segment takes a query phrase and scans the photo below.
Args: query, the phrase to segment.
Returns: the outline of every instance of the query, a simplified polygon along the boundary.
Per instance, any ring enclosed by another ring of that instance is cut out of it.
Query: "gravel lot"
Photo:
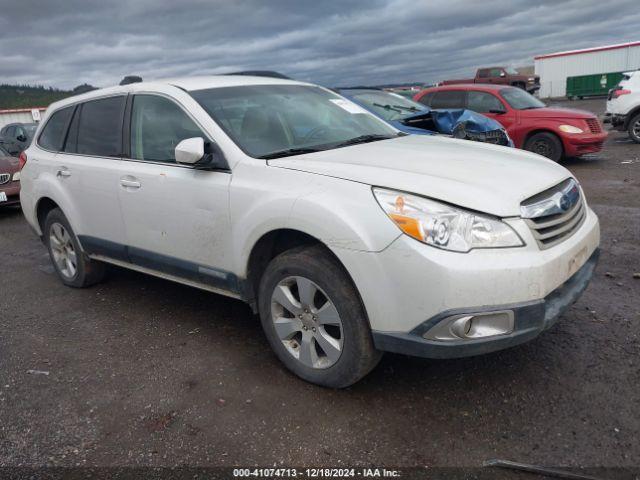
[[[640,148],[618,132],[611,134],[602,154],[564,162],[583,184],[591,206],[601,218],[603,256],[589,289],[554,328],[527,345],[480,357],[441,362],[387,354],[376,370],[361,382],[345,391],[326,390],[305,383],[285,371],[267,346],[258,321],[243,303],[128,271],[114,269],[107,282],[87,290],[66,289],[56,278],[45,250],[16,209],[0,211],[0,466],[82,465],[191,466],[279,465],[480,466],[485,459],[498,458],[553,466],[640,467],[640,280],[632,277],[640,268]],[[604,99],[563,104],[602,113]]]

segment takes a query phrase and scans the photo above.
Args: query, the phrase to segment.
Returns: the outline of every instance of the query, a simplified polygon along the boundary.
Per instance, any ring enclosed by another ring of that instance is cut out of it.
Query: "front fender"
[[[233,229],[231,241],[234,258],[233,262],[235,273],[242,278],[246,276],[248,260],[255,244],[268,232],[283,229],[296,230],[316,238],[332,250],[343,249],[374,252],[383,250],[401,234],[400,230],[389,220],[376,201],[369,185],[326,176],[271,166],[257,167],[242,166],[242,171],[235,171],[230,205]]]

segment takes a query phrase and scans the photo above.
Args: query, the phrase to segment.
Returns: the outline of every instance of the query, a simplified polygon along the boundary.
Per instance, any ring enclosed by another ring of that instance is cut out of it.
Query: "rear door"
[[[466,92],[463,90],[441,90],[435,92],[430,102],[431,109],[460,109],[465,108],[466,96]]]
[[[76,107],[70,123],[62,151],[55,156],[55,174],[58,180],[70,195],[75,212],[74,218],[76,231],[85,251],[118,259],[125,260],[126,256],[124,227],[118,198],[119,172],[122,161],[122,124],[127,95],[117,95],[84,102]]]
[[[191,166],[176,164],[174,149],[179,142],[188,138],[201,137],[208,141],[208,136],[196,121],[175,99],[160,94],[140,93],[131,97],[127,113],[128,133],[128,157],[124,163],[119,180],[119,196],[125,227],[130,260],[137,265],[227,290],[234,289],[227,271],[230,259],[225,253],[230,232],[228,191],[231,179],[230,172],[197,170]]]

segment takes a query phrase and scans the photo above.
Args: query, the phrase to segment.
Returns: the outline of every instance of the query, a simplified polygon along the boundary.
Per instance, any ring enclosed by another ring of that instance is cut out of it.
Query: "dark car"
[[[411,134],[428,135],[437,134],[448,135],[457,138],[489,143],[505,146],[513,146],[505,130],[498,122],[478,113],[464,109],[449,109],[433,110],[424,105],[392,92],[371,88],[358,88],[339,88],[336,91],[347,98],[401,131]]]
[[[12,156],[5,149],[0,146],[0,208],[10,205],[15,205],[19,203],[20,181],[20,164],[19,159]]]
[[[37,123],[13,123],[4,126],[0,131],[0,142],[2,143],[2,147],[13,156],[17,156],[29,146],[37,128]]]

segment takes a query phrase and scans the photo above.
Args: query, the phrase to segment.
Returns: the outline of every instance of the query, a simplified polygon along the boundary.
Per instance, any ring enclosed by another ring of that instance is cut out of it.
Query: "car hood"
[[[548,107],[542,107],[544,108],[539,108],[527,110],[520,110],[519,112],[522,117],[531,118],[552,118],[575,119],[581,119],[594,118],[594,114],[590,112],[576,109]]]
[[[554,162],[532,153],[488,144],[435,136],[410,135],[403,137],[291,157],[269,160],[269,166],[291,169],[414,193],[501,217],[519,216],[520,212],[520,202],[559,183],[572,175],[569,171]]]

